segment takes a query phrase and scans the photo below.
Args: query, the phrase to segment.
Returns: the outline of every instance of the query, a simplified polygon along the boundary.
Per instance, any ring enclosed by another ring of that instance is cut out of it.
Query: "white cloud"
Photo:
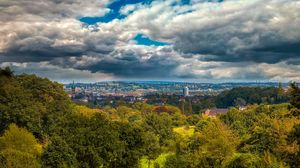
[[[140,4],[126,5],[120,9],[120,13],[128,16],[121,20],[116,19],[108,23],[99,23],[95,25],[86,25],[77,20],[81,16],[102,16],[109,11],[106,6],[112,1],[106,0],[89,0],[85,1],[77,0],[44,0],[40,1],[24,0],[0,0],[0,62],[12,62],[8,64],[17,67],[18,71],[32,72],[46,76],[48,71],[64,72],[70,76],[78,74],[93,79],[108,76],[127,78],[184,78],[207,79],[251,79],[298,80],[299,62],[300,44],[300,2],[293,0],[227,0],[223,2],[214,1],[210,2],[203,0],[192,0],[189,5],[182,5],[180,0],[162,0],[154,1],[150,4]],[[139,33],[144,34],[152,39],[172,44],[160,47],[136,45],[132,39]],[[68,78],[67,75],[53,76],[49,72],[49,78]]]
[[[299,45],[300,41],[300,29],[298,28],[300,24],[300,3],[292,0],[285,1],[279,0],[270,0],[266,1],[256,0],[252,1],[236,0],[228,0],[221,3],[217,2],[213,3],[212,2],[194,1],[193,5],[187,5],[183,6],[177,5],[171,5],[177,0],[170,0],[166,1],[159,1],[149,6],[145,6],[136,11],[125,20],[122,25],[128,29],[129,26],[136,31],[142,32],[157,40],[170,42],[175,44],[175,49],[188,53],[195,53],[211,55],[215,55],[214,60],[234,62],[237,58],[241,61],[270,62],[277,62],[283,59],[297,56],[299,53],[284,52],[280,53],[272,49],[279,45],[285,45],[294,44]],[[270,59],[259,58],[265,55]],[[274,56],[271,54],[267,52],[275,52]]]
[[[0,20],[10,21],[14,20],[15,21],[27,21],[44,20],[58,20],[64,18],[73,18],[87,16],[103,16],[110,10],[106,8],[106,5],[110,3],[110,0],[83,0],[85,1],[79,0],[37,0],[39,1],[33,0],[1,0],[0,3],[1,16]]]
[[[97,73],[93,73],[87,70],[78,70],[71,68],[61,68],[61,67],[49,64],[47,62],[31,63],[13,63],[5,62],[7,63],[2,63],[1,62],[0,67],[7,67],[7,66],[11,67],[16,74],[20,74],[25,73],[34,74],[42,77],[46,77],[52,80],[64,83],[73,82],[71,81],[76,80],[76,82],[94,82],[110,80],[114,80],[118,79],[116,78],[111,74],[98,72]]]

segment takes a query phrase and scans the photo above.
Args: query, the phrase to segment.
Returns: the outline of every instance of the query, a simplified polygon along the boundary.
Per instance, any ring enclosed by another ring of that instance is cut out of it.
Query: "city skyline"
[[[162,81],[219,83],[230,82],[253,82],[257,81],[268,82],[279,82],[300,81],[300,1],[296,0],[163,0],[76,0],[72,1],[64,0],[49,0],[33,1],[5,0],[0,2],[0,63],[0,67],[10,66],[16,74],[31,73],[63,83],[79,82],[118,81]]]

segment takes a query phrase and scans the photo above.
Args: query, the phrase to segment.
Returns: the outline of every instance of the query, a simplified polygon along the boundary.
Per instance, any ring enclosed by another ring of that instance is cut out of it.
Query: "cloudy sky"
[[[140,0],[0,0],[0,67],[11,66],[16,73],[32,73],[61,82],[68,82],[73,80],[81,82],[111,80],[167,80],[190,81],[254,81],[259,80],[270,81],[281,81],[300,80],[300,0]]]

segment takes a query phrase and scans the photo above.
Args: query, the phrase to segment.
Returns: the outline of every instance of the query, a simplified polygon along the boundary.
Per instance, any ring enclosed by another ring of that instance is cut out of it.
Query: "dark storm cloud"
[[[300,58],[300,41],[285,41],[275,38],[272,42],[264,41],[263,40],[256,44],[250,43],[241,48],[235,48],[235,45],[230,44],[231,40],[230,38],[226,39],[226,35],[213,35],[213,36],[205,34],[205,35],[201,34],[201,35],[194,37],[187,37],[179,38],[178,42],[175,43],[175,49],[185,53],[200,54],[206,55],[201,60],[210,61],[214,61],[237,62],[246,62],[269,63],[276,63],[287,60],[291,59]],[[244,42],[248,40],[244,38]],[[202,40],[195,40],[200,39]]]
[[[67,21],[63,22],[53,22],[49,23],[45,22],[39,22],[37,25],[25,23],[21,25],[24,27],[14,28],[17,23],[8,23],[1,27],[11,35],[2,34],[3,36],[5,47],[0,52],[0,56],[2,60],[20,62],[48,61],[60,57],[70,57],[86,55],[90,53],[107,54],[113,51],[117,39],[113,33],[103,33],[99,31],[91,31],[88,27],[84,27],[76,21]]]
[[[193,28],[178,32],[175,42],[175,49],[187,53],[208,55],[203,60],[233,62],[239,62],[243,61],[247,62],[270,63],[276,63],[293,58],[300,58],[300,39],[299,41],[300,33],[299,28],[300,22],[298,18],[300,17],[300,4],[295,1],[278,1],[274,0],[265,2],[255,1],[257,2],[247,6],[241,5],[241,8],[237,8],[231,9],[231,6],[225,3],[220,5],[224,11],[228,10],[231,12],[216,12],[212,19],[195,19],[199,24]]]
[[[174,74],[170,73],[179,65],[177,63],[167,64],[162,64],[163,60],[154,57],[144,62],[141,61],[137,59],[134,59],[134,57],[123,57],[125,58],[114,60],[105,60],[101,61],[94,65],[88,66],[90,67],[85,67],[93,72],[97,72],[99,71],[107,73],[111,73],[117,76],[123,77],[138,78],[150,78],[148,77],[162,78],[167,76],[172,77],[174,77]]]
[[[293,55],[297,55],[299,58],[300,48],[300,41],[296,41],[298,42],[290,42],[282,43],[261,47],[254,48],[253,51],[260,52],[264,52],[277,53],[290,54],[291,56]]]
[[[6,49],[5,52],[4,56],[8,57],[12,57],[16,58],[19,57],[32,61],[50,60],[54,58],[54,57],[75,56],[81,56],[87,49],[87,47],[83,45],[71,45],[55,47],[54,44],[54,40],[43,37],[28,37],[30,38],[21,39],[17,41],[14,41],[17,43],[11,44],[10,44],[9,48]]]
[[[128,17],[127,21],[131,23],[137,22],[139,18],[146,18],[137,25],[139,29],[144,29],[146,33],[157,40],[166,41],[172,41],[176,50],[180,52],[205,55],[204,60],[232,62],[243,62],[276,63],[290,59],[299,57],[299,53],[300,31],[299,27],[300,23],[300,6],[299,1],[289,0],[267,0],[263,1],[259,0],[247,1],[240,0],[214,1],[209,2],[200,0],[201,1],[193,0],[192,4],[179,8],[173,7],[171,3],[158,4],[154,5],[149,9],[147,8],[136,11],[133,15]]]
[[[4,59],[11,60],[9,59],[14,59],[15,62],[26,62],[48,61],[52,60],[56,58],[67,57],[79,57],[83,55],[88,55],[89,53],[106,54],[112,52],[114,47],[114,43],[111,38],[107,44],[104,40],[96,44],[88,40],[83,44],[70,44],[62,46],[54,46],[53,40],[37,38],[32,38],[34,39],[28,38],[30,39],[21,40],[15,44],[11,44],[9,48],[6,48],[5,52],[0,53],[0,56]]]
[[[173,50],[170,48],[165,48],[155,49],[152,47],[148,47],[144,48],[143,46],[134,45],[128,48],[119,48],[118,50],[111,53],[109,55],[85,56],[77,58],[73,57],[72,59],[65,59],[62,61],[56,60],[55,64],[59,64],[67,68],[70,67],[76,67],[76,69],[84,70],[88,70],[92,72],[100,72],[107,73],[111,74],[115,76],[127,78],[150,78],[148,77],[162,78],[167,76],[171,78],[172,77],[177,77],[174,71],[179,65],[181,61],[177,60],[181,56],[177,55],[173,56]]]

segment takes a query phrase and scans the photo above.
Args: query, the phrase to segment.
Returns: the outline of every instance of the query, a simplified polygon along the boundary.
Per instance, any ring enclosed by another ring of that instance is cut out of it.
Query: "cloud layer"
[[[104,17],[114,10],[108,7],[113,1],[105,0],[42,0],[37,2],[32,0],[1,0],[0,5],[0,66],[11,65],[19,72],[31,72],[57,80],[76,78],[81,79],[101,80],[112,79],[161,79],[226,80],[300,80],[299,72],[300,68],[300,0],[255,0],[251,1],[239,0],[212,1],[198,0],[185,1],[177,0],[159,0],[146,3],[137,3],[123,4],[119,12],[125,17],[121,19],[116,18],[109,22],[90,25],[79,21],[83,17]],[[133,39],[140,34],[144,35],[155,41],[170,44],[165,46],[147,45],[142,45]],[[65,75],[54,75],[60,72]]]

